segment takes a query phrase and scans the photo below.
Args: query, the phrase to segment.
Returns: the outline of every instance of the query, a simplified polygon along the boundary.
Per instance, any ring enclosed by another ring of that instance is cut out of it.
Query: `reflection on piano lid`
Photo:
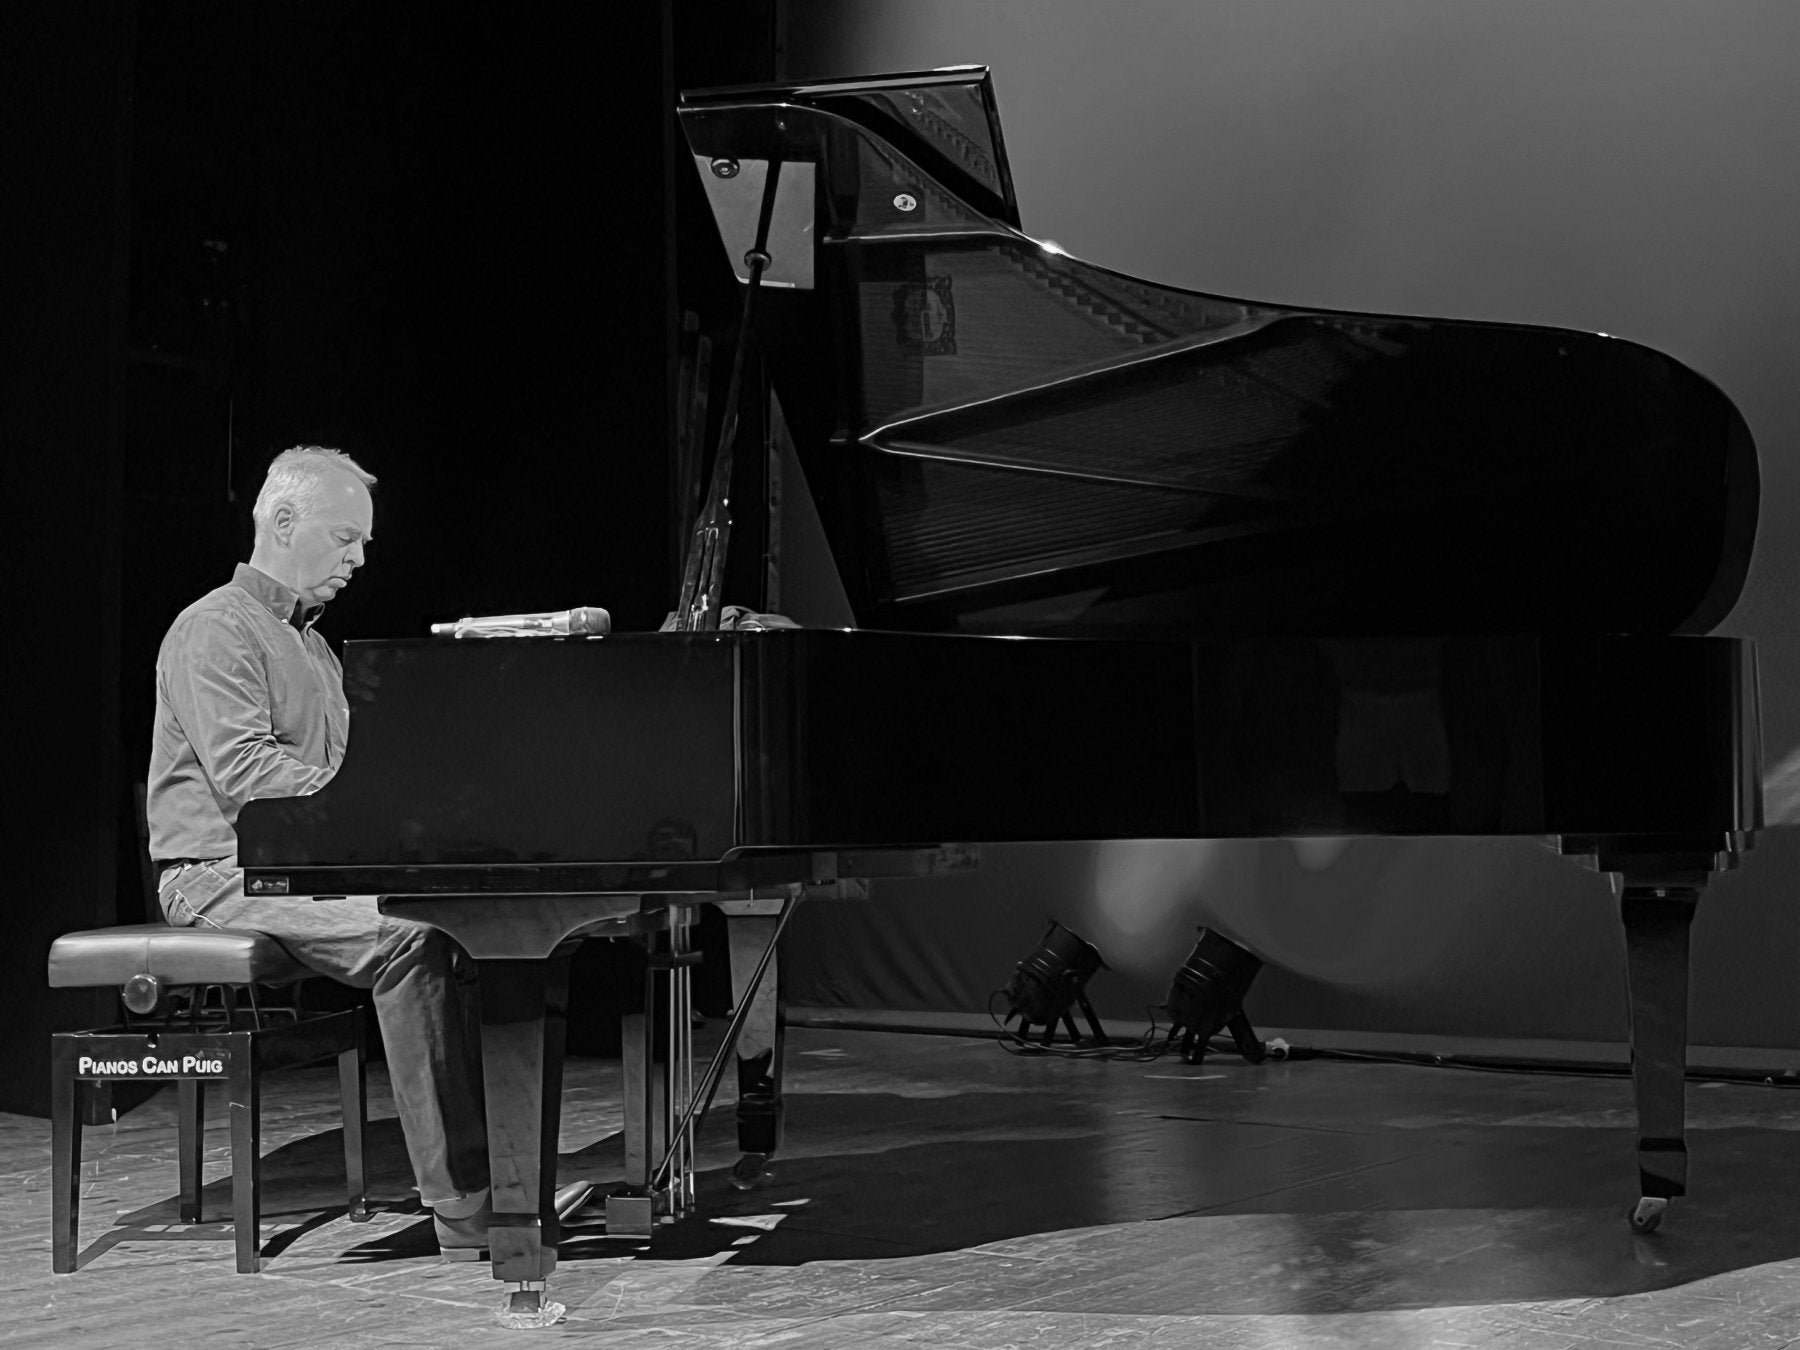
[[[759,298],[755,326],[856,623],[882,629],[1064,635],[1387,635],[1492,632],[1672,634],[1708,632],[1736,602],[1754,539],[1758,489],[1754,449],[1742,419],[1722,392],[1672,359],[1627,341],[1551,328],[1310,310],[1204,295],[1133,279],[1071,258],[1022,234],[991,85],[984,69],[685,94],[679,116],[729,258],[738,260],[771,164],[780,164],[769,249],[784,285]]]

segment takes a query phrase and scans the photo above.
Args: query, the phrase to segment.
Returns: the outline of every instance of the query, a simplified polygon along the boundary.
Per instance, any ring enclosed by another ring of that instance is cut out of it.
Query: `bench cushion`
[[[155,975],[170,985],[284,983],[309,974],[271,937],[250,931],[186,928],[153,923],[110,927],[64,934],[53,942],[48,959],[48,982],[51,987],[119,986],[139,974]]]

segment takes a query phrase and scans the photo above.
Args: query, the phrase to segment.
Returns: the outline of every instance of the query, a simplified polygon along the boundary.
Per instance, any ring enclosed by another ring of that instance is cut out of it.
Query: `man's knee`
[[[383,947],[387,950],[385,964],[390,972],[415,969],[465,979],[473,979],[474,967],[459,944],[441,929],[414,920],[384,917]]]

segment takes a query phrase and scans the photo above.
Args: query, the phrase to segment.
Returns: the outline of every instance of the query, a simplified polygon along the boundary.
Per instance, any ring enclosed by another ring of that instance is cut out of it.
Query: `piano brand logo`
[[[248,892],[254,895],[287,895],[289,891],[289,879],[285,876],[256,876],[249,879]]]
[[[925,355],[955,354],[957,350],[955,331],[956,316],[951,276],[929,276],[923,283],[909,282],[894,288],[892,313],[897,343],[904,349],[918,351]]]

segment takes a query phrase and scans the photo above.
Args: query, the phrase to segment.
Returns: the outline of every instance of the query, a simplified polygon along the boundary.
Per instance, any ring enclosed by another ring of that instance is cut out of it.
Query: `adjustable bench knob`
[[[167,990],[160,976],[140,972],[127,980],[120,990],[126,1008],[137,1015],[148,1015],[161,1011],[166,997]]]

